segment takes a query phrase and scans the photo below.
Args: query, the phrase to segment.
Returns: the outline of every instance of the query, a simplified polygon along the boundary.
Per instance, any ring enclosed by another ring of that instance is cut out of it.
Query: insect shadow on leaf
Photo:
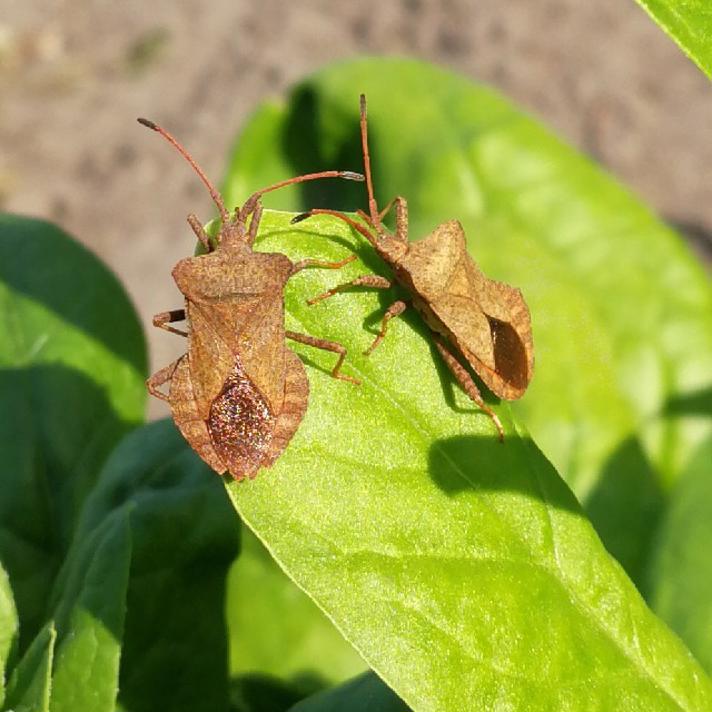
[[[534,360],[530,313],[520,290],[503,283],[488,279],[468,254],[463,226],[456,220],[445,222],[424,238],[411,244],[408,240],[408,216],[406,200],[398,195],[379,211],[374,195],[368,144],[366,103],[365,96],[361,95],[360,112],[361,140],[368,199],[368,213],[357,211],[365,225],[343,213],[328,209],[313,209],[295,217],[291,222],[298,222],[316,214],[328,214],[341,219],[364,236],[393,271],[395,281],[410,293],[410,300],[398,299],[386,309],[379,332],[365,354],[369,356],[385,337],[390,320],[402,314],[410,304],[416,309],[434,335],[434,344],[448,368],[470,399],[492,419],[502,441],[504,433],[499,417],[485,402],[465,364],[470,367],[496,396],[508,400],[517,399],[523,395],[532,377]],[[313,298],[307,303],[315,304],[345,289],[357,286],[388,290],[394,283],[379,275],[363,275]],[[395,234],[391,233],[382,223],[391,208],[395,210]]]
[[[153,325],[188,339],[188,352],[147,379],[149,393],[169,403],[176,426],[199,456],[220,475],[227,472],[237,480],[255,477],[260,468],[271,466],[290,442],[306,411],[309,389],[304,365],[285,343],[285,338],[338,354],[332,376],[358,385],[359,381],[340,372],[347,352],[341,344],[284,329],[284,288],[291,276],[308,267],[337,269],[354,260],[355,255],[335,263],[306,259],[293,263],[286,255],[253,251],[262,212],[261,195],[288,185],[325,178],[363,181],[363,175],[349,171],[324,171],[293,177],[257,191],[231,214],[223,199],[195,161],[170,133],[147,119],[137,121],[162,135],[182,154],[206,186],[218,210],[222,222],[216,240],[211,240],[197,217],[191,213],[186,219],[206,253],[178,261],[171,275],[185,298],[185,307],[156,314]],[[178,329],[171,324],[186,321],[188,330]],[[169,383],[168,394],[160,388]]]

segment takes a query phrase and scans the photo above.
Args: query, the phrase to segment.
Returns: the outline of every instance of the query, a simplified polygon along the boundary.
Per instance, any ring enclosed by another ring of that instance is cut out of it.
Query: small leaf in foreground
[[[48,712],[50,702],[52,669],[56,632],[53,622],[49,622],[40,631],[29,647],[13,672],[8,685],[6,708],[15,712]]]

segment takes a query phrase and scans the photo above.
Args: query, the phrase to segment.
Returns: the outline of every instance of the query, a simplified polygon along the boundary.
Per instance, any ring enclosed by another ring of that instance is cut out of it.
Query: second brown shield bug
[[[392,269],[396,281],[411,294],[410,300],[397,300],[385,312],[378,335],[366,352],[370,354],[384,338],[390,320],[404,311],[410,302],[434,334],[436,347],[450,371],[469,397],[493,420],[502,441],[503,429],[497,414],[484,402],[479,389],[465,366],[469,365],[494,394],[506,400],[518,399],[523,395],[532,377],[534,362],[530,312],[520,290],[504,283],[487,278],[468,253],[464,230],[459,221],[451,220],[436,227],[434,231],[419,241],[409,242],[407,204],[404,198],[396,197],[380,212],[374,196],[368,145],[366,101],[362,94],[360,108],[361,138],[368,199],[368,214],[357,211],[368,227],[339,212],[326,209],[315,209],[294,218],[294,223],[315,214],[330,214],[344,221],[364,236]],[[309,301],[313,304],[351,286],[390,288],[393,281],[376,275],[365,275],[331,289]],[[393,206],[395,210],[396,230],[392,235],[381,222]]]

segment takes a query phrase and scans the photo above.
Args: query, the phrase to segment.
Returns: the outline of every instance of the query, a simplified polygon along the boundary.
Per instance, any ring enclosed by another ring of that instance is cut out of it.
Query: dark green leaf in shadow
[[[257,673],[239,674],[231,680],[230,699],[231,703],[230,712],[286,712],[297,702],[316,690],[312,685],[310,680],[298,680],[294,682],[285,682],[273,676]],[[323,685],[319,680],[316,689],[320,689]]]
[[[6,571],[0,562],[0,708],[2,708],[5,692],[6,671],[12,663],[12,654],[17,643],[17,639],[19,623],[9,578]]]
[[[649,599],[654,610],[680,635],[707,670],[712,672],[712,556],[709,551],[712,538],[712,438],[701,447],[672,493],[672,500],[658,533],[648,581]]]
[[[74,712],[78,710],[91,710],[95,712],[113,712],[118,691],[119,665],[126,608],[126,597],[132,549],[127,507],[111,513],[93,532],[81,539],[69,554],[61,580],[54,617],[58,635],[52,678],[51,712]]]
[[[296,349],[307,365],[311,391],[308,412],[290,445],[274,466],[251,481],[227,486],[238,511],[296,583],[312,597],[382,679],[415,710],[491,709],[498,704],[514,709],[545,710],[564,708],[584,695],[592,707],[603,709],[707,710],[712,704],[712,684],[679,640],[647,608],[632,583],[605,550],[571,493],[525,432],[513,422],[507,406],[495,406],[505,426],[505,443],[498,442],[490,419],[474,407],[433,358],[430,339],[417,318],[397,322],[376,355],[368,359],[359,353],[369,339],[360,328],[381,303],[378,295],[364,291],[349,295],[347,308],[335,298],[316,308],[306,307],[305,298],[322,290],[335,276],[315,269],[290,281],[286,294],[288,328],[342,342],[349,351],[346,372],[363,380],[360,388],[329,377],[333,356],[300,346]],[[288,228],[290,215],[266,213],[259,249],[333,260],[348,254],[348,246],[359,243],[338,221],[320,218],[298,230]],[[363,264],[352,263],[341,271],[343,280],[364,271]],[[333,235],[332,240],[314,241],[314,233]]]
[[[133,544],[120,682],[120,705],[129,712],[153,712],[160,709],[197,712],[226,710],[228,705],[227,636],[225,617],[225,591],[227,572],[237,553],[239,527],[218,477],[195,456],[169,420],[153,423],[131,433],[114,452],[103,469],[96,487],[88,499],[78,527],[78,541],[94,530],[113,512],[130,506],[129,519]]]
[[[290,709],[289,712],[362,712],[366,710],[370,712],[408,712],[409,707],[372,672],[365,672],[357,677],[332,689],[321,692],[300,702]]]
[[[693,60],[708,77],[712,78],[712,44],[710,40],[712,33],[712,8],[707,0],[652,0],[636,0],[649,14],[653,19],[679,46],[688,57]]]
[[[110,272],[91,254],[51,224],[8,215],[0,216],[0,433],[3,458],[0,475],[0,556],[12,579],[21,621],[22,649],[34,638],[46,619],[48,597],[53,580],[71,540],[76,518],[106,456],[121,436],[142,419],[145,402],[145,346],[139,321],[124,291]]]
[[[50,701],[52,667],[56,635],[55,625],[51,622],[43,627],[29,647],[13,672],[8,684],[6,706],[2,708],[13,712],[48,712]]]
[[[241,539],[241,551],[230,572],[227,614],[230,633],[230,669],[233,676],[254,673],[290,680],[312,679],[312,690],[343,680],[363,670],[365,666],[364,662],[307,595],[302,592],[279,568],[264,547],[248,529],[244,529]]]

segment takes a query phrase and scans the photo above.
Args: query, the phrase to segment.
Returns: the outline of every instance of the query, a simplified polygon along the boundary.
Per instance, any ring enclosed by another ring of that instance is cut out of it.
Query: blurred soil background
[[[174,263],[193,250],[193,239],[184,217],[191,210],[205,220],[213,215],[210,200],[199,181],[162,141],[134,121],[144,115],[166,126],[188,147],[210,176],[219,183],[235,134],[261,100],[283,95],[289,86],[325,63],[362,54],[413,56],[449,66],[476,80],[491,84],[607,168],[640,195],[670,223],[682,229],[704,260],[712,252],[712,186],[708,180],[712,157],[712,91],[708,80],[632,0],[439,0],[376,1],[306,0],[291,3],[274,0],[153,1],[49,0],[0,0],[0,209],[52,219],[99,255],[123,281],[139,311],[148,335],[152,369],[165,365],[185,349],[181,339],[151,327],[152,314],[182,305],[169,273]],[[154,399],[149,408],[152,417],[166,412]]]

